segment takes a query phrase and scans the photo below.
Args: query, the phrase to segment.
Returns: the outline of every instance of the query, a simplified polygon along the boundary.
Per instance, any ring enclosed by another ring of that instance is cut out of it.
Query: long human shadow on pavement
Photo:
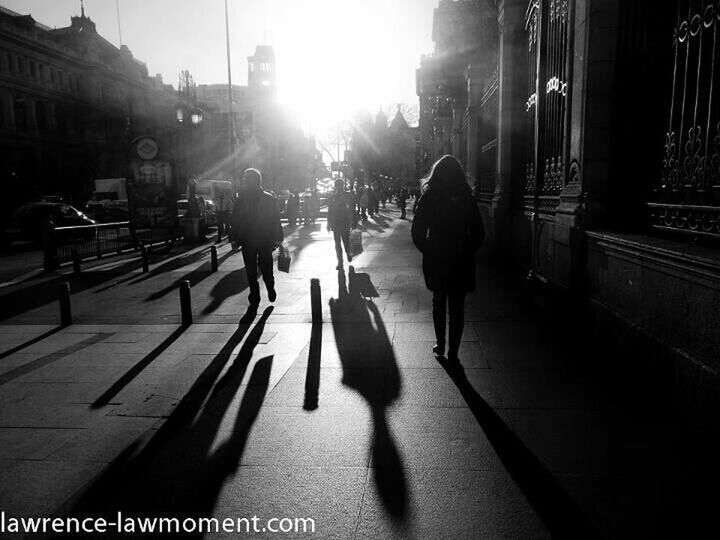
[[[273,309],[269,306],[248,335],[257,311],[250,308],[240,321],[238,329],[199,376],[165,422],[144,445],[138,440],[120,454],[106,470],[79,496],[66,505],[64,512],[70,515],[112,515],[120,509],[144,514],[169,515],[186,512],[205,517],[200,511],[214,506],[214,501],[207,498],[208,494],[218,492],[221,486],[208,483],[204,477],[217,479],[217,474],[208,469],[218,463],[227,464],[227,450],[223,451],[223,460],[209,454],[219,426],[241,383],[255,347],[260,340],[265,324]],[[231,439],[236,450],[243,444],[267,388],[270,357],[258,362],[243,400]],[[233,353],[247,333],[247,339],[233,360]],[[219,377],[230,360],[234,361],[220,380]],[[242,453],[235,453],[234,458],[238,464]]]
[[[91,404],[91,408],[95,409],[100,408],[106,405],[124,388],[129,384],[149,365],[177,340],[185,331],[190,325],[183,325],[178,328],[169,336],[123,375],[107,390]]]
[[[342,383],[358,392],[368,403],[371,409],[374,430],[372,448],[374,479],[381,499],[392,520],[402,522],[406,516],[409,505],[409,494],[401,457],[387,423],[387,409],[400,394],[401,378],[390,339],[377,306],[359,294],[359,287],[351,285],[349,294],[344,271],[340,270],[338,274],[338,298],[330,299],[330,309],[335,339],[343,370]],[[350,266],[350,275],[354,276],[354,268]]]
[[[474,388],[467,378],[461,365],[451,363],[443,357],[439,357],[439,361],[455,384],[508,472],[525,496],[528,502],[538,515],[554,538],[574,539],[579,538],[600,538],[600,532],[593,527],[580,509],[533,453],[524,444],[521,440]]]

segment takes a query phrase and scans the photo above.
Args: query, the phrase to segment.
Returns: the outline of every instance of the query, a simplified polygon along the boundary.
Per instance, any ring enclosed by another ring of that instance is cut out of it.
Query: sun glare
[[[279,99],[298,114],[314,133],[320,133],[347,119],[357,110],[376,111],[381,104],[408,94],[408,81],[412,82],[416,60],[406,63],[408,73],[398,73],[398,58],[392,46],[409,39],[409,25],[393,24],[392,19],[393,12],[386,3],[370,0],[362,2],[347,0],[309,0],[301,2],[285,2],[282,9],[270,14],[268,22],[268,37],[275,47],[278,64]]]

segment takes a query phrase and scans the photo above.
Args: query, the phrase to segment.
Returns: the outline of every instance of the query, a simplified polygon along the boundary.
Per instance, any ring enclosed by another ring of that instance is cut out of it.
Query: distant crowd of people
[[[344,259],[353,260],[350,237],[353,228],[386,207],[388,201],[394,200],[401,213],[400,219],[405,219],[408,200],[413,199],[414,215],[411,229],[412,241],[423,256],[422,267],[426,286],[432,293],[432,311],[436,341],[433,350],[436,355],[444,356],[447,349],[447,360],[457,361],[464,324],[464,303],[466,294],[475,289],[475,254],[483,242],[484,230],[478,209],[461,164],[453,156],[445,155],[435,163],[418,192],[400,189],[392,193],[376,185],[347,186],[342,178],[335,179],[333,192],[328,199],[327,230],[333,234],[338,270],[343,270]],[[230,204],[221,204],[222,211],[228,212],[223,219],[234,248],[242,246],[250,294],[249,299],[251,307],[255,308],[260,304],[259,269],[266,287],[269,302],[274,302],[277,296],[273,272],[272,251],[282,245],[283,235],[277,198],[262,187],[262,173],[252,167],[244,172],[242,189],[238,189]],[[311,190],[302,196],[296,191],[290,193],[284,209],[291,227],[301,220],[306,224],[314,224],[320,207],[317,191]],[[446,340],[446,325],[449,331]]]

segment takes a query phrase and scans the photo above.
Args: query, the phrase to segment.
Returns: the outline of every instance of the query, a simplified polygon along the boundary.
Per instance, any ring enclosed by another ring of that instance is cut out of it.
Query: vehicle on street
[[[87,203],[85,209],[88,216],[99,222],[127,221],[129,218],[126,182],[126,178],[95,179],[95,189],[90,199]]]
[[[45,202],[41,201],[24,204],[14,213],[10,225],[2,232],[3,243],[9,244],[15,241],[30,241],[38,244],[42,243],[44,232],[49,225],[55,228],[66,227],[89,226],[95,225],[95,221],[75,208],[65,203],[59,202]],[[57,241],[61,242],[77,238],[86,239],[91,239],[95,237],[95,227],[83,227],[82,229],[70,230],[62,230],[57,232]]]

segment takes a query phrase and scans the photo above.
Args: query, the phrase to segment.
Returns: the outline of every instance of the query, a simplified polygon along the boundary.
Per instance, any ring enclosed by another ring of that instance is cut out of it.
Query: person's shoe
[[[440,344],[435,344],[432,349],[433,353],[437,356],[443,356],[444,352],[445,346]]]
[[[348,262],[352,262],[353,258],[351,254],[349,253],[347,253],[347,258]]]
[[[270,302],[275,302],[277,295],[275,288],[274,287],[269,289],[268,290],[268,298]]]

